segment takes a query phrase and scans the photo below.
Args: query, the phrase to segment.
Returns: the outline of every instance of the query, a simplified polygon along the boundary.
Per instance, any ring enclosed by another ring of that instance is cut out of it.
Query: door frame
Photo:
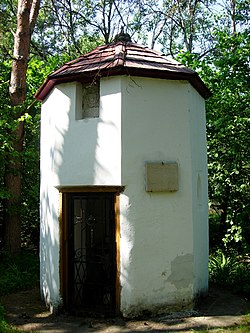
[[[61,296],[63,300],[63,305],[67,307],[69,306],[69,287],[68,289],[69,282],[68,261],[69,257],[68,222],[68,200],[69,194],[86,193],[109,193],[113,194],[114,198],[114,211],[115,233],[116,261],[116,272],[115,295],[116,299],[115,306],[115,314],[120,314],[120,289],[121,291],[120,282],[120,193],[124,191],[125,186],[64,186],[62,187],[57,187],[60,193],[60,212],[59,216],[60,248],[59,264],[60,292]]]

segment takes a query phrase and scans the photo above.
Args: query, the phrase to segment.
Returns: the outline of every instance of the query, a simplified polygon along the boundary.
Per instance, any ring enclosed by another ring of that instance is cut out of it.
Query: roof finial
[[[115,36],[114,41],[115,42],[121,41],[124,42],[129,43],[127,42],[132,42],[131,38],[129,34],[124,32],[124,27],[122,27],[120,33]]]

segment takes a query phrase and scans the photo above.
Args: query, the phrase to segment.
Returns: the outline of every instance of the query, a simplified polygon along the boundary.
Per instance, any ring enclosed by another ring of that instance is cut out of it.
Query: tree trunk
[[[30,41],[32,32],[38,15],[40,0],[18,0],[17,19],[17,26],[14,41],[14,48],[11,75],[9,90],[10,96],[10,103],[13,107],[13,117],[17,122],[22,114],[22,105],[26,98],[26,79],[27,67],[30,50]],[[4,237],[4,244],[6,249],[11,253],[19,253],[21,249],[21,191],[21,170],[22,164],[20,155],[23,149],[24,125],[22,121],[19,121],[17,128],[12,134],[13,138],[13,152],[9,153],[5,166],[5,178],[4,176],[5,185],[11,197],[6,201],[5,210]],[[21,110],[16,113],[14,106],[19,106]]]
[[[30,27],[30,20],[31,0],[18,0],[17,21],[17,27],[14,40],[14,49],[11,75],[9,91],[10,93],[10,101],[12,105],[21,105],[25,99],[26,95],[26,76],[30,45],[30,38],[31,34]]]

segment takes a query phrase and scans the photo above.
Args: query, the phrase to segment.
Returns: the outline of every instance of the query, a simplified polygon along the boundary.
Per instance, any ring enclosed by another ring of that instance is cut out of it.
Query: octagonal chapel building
[[[98,48],[64,65],[49,76],[36,94],[36,98],[42,102],[41,121],[40,252],[41,295],[53,311],[62,305],[71,312],[119,313],[126,317],[135,317],[146,312],[154,314],[192,307],[196,298],[208,291],[208,218],[206,138],[204,101],[211,93],[195,72],[153,50],[128,41],[118,41]]]

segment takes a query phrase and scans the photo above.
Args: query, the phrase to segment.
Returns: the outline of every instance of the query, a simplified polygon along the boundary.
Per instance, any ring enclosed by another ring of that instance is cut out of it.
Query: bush
[[[16,291],[31,288],[38,285],[39,277],[39,264],[38,255],[33,252],[24,251],[21,255],[17,256],[12,256],[4,251],[0,251],[0,295],[16,292]]]
[[[235,292],[239,293],[243,293],[245,295],[250,295],[250,263],[249,258],[244,258],[239,264],[237,268],[237,271],[235,275],[234,284],[234,288]]]
[[[5,251],[0,251],[0,296],[6,294],[14,292],[28,288],[36,286],[38,284],[39,274],[39,263],[38,256],[35,252],[25,251],[19,256],[12,256]],[[4,308],[0,304],[0,333],[16,333],[20,332],[20,331],[12,327],[5,321],[4,314]]]
[[[210,281],[216,285],[221,286],[227,287],[234,291],[234,292],[247,294],[250,295],[250,261],[248,256],[241,256],[234,254],[226,254],[221,250],[217,250],[214,254],[210,255],[209,266],[209,273]]]

